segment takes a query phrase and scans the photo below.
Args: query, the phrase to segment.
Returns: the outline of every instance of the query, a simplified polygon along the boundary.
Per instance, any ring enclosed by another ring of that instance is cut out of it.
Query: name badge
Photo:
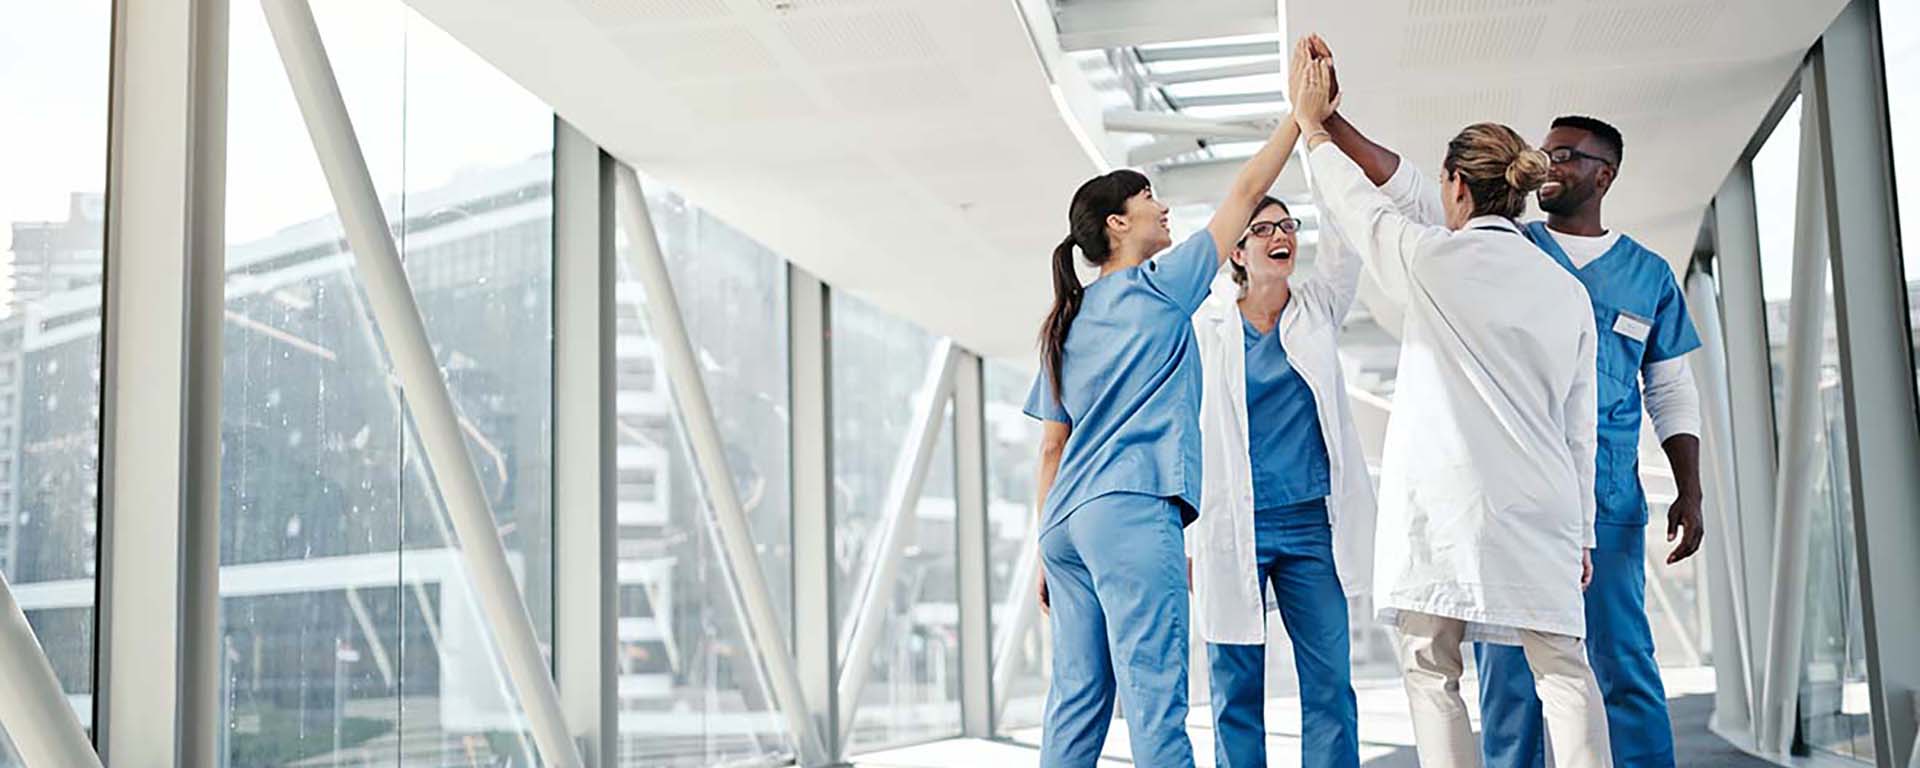
[[[1645,342],[1649,336],[1653,325],[1650,320],[1628,312],[1622,311],[1617,313],[1616,319],[1613,325],[1613,331],[1639,342]]]

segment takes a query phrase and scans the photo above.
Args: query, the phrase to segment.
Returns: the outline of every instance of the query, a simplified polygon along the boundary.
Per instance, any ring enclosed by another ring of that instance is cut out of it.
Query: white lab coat
[[[1237,303],[1239,288],[1224,269],[1214,282],[1211,295],[1193,317],[1204,374],[1201,410],[1203,484],[1201,516],[1187,529],[1187,549],[1193,560],[1193,618],[1202,638],[1212,643],[1259,644],[1266,642],[1266,586],[1257,569],[1246,387],[1244,332]],[[1311,390],[1329,461],[1330,491],[1327,502],[1336,570],[1347,596],[1366,594],[1371,584],[1376,501],[1373,486],[1354,421],[1338,354],[1337,339],[1342,323],[1354,301],[1361,263],[1333,232],[1324,228],[1313,272],[1296,274],[1290,282],[1291,296],[1276,327],[1290,363]]]
[[[1395,402],[1383,454],[1374,581],[1376,607],[1389,622],[1401,610],[1466,620],[1468,639],[1517,644],[1519,628],[1584,638],[1585,622],[1580,584],[1582,548],[1594,545],[1596,420],[1596,334],[1590,300],[1578,280],[1540,252],[1509,219],[1478,216],[1458,232],[1410,219],[1330,142],[1309,152],[1309,164],[1328,206],[1323,211],[1362,255],[1387,297],[1402,307],[1405,314]]]

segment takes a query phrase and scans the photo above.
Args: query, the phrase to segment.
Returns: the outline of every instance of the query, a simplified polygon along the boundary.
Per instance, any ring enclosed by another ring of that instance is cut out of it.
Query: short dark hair
[[[1599,119],[1582,115],[1566,115],[1555,118],[1551,124],[1551,128],[1571,127],[1588,132],[1595,137],[1610,150],[1616,165],[1622,161],[1624,145],[1623,138],[1617,128]]]

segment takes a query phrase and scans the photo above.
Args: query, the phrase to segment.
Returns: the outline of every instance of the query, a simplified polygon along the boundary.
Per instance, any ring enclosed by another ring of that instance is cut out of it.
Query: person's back
[[[1604,702],[1586,659],[1581,591],[1593,540],[1596,400],[1595,333],[1590,301],[1576,279],[1542,259],[1514,221],[1548,173],[1549,159],[1504,125],[1470,125],[1451,140],[1443,164],[1444,228],[1411,220],[1334,141],[1324,122],[1333,112],[1330,60],[1322,60],[1296,101],[1313,177],[1324,186],[1328,219],[1360,250],[1386,297],[1404,309],[1400,368],[1383,462],[1376,545],[1375,606],[1394,626],[1422,765],[1478,765],[1478,746],[1459,694],[1463,640],[1488,640],[1522,646],[1543,702],[1556,764],[1566,768],[1609,768]]]
[[[1579,367],[1593,362],[1579,359],[1581,334],[1591,334],[1592,321],[1585,291],[1576,279],[1538,255],[1536,248],[1504,222],[1489,222],[1453,235],[1445,257],[1418,261],[1411,271],[1417,297],[1409,301],[1397,385],[1398,412],[1425,404],[1446,404],[1389,424],[1387,463],[1414,485],[1427,477],[1452,485],[1460,472],[1472,474],[1472,485],[1486,490],[1482,500],[1426,500],[1411,495],[1402,502],[1425,506],[1455,507],[1465,501],[1499,514],[1530,513],[1561,516],[1577,524],[1582,504],[1572,455],[1566,443],[1566,405]],[[1459,354],[1431,354],[1440,347]],[[1559,448],[1543,455],[1540,446]]]

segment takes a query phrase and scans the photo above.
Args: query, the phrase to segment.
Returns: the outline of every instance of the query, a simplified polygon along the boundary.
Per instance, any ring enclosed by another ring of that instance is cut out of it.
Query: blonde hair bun
[[[1551,159],[1543,152],[1537,149],[1527,148],[1518,153],[1506,168],[1505,177],[1509,185],[1522,193],[1529,193],[1539,188],[1546,182]]]

